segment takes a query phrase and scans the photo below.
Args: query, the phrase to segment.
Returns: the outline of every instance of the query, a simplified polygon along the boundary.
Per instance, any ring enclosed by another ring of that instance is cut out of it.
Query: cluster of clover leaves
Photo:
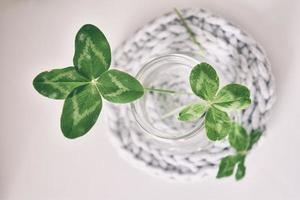
[[[60,69],[56,69],[40,73],[33,81],[34,88],[41,94],[49,98],[56,99],[65,99],[61,117],[61,129],[65,137],[70,138],[77,138],[87,133],[93,126],[97,120],[102,108],[102,98],[113,103],[128,103],[136,100],[143,96],[146,90],[140,82],[128,73],[114,69],[109,69],[111,62],[111,52],[109,44],[103,33],[94,25],[87,24],[82,27],[77,34],[75,40],[75,52],[73,60],[73,66]],[[200,63],[193,68],[190,75],[190,84],[193,92],[203,100],[198,102],[184,108],[179,114],[179,120],[186,121],[193,121],[205,116],[205,127],[208,138],[214,141],[224,139],[229,133],[229,141],[232,147],[237,150],[237,154],[225,157],[221,160],[217,177],[231,176],[237,164],[236,179],[239,180],[245,175],[245,168],[244,163],[246,154],[261,135],[260,130],[249,135],[241,124],[231,122],[228,112],[233,110],[244,109],[251,103],[249,90],[244,86],[237,84],[229,84],[219,90],[219,79],[217,74],[213,67],[206,63]]]
[[[217,177],[219,178],[231,175],[234,171],[236,165],[238,165],[235,176],[237,180],[241,179],[245,174],[245,168],[244,163],[246,154],[258,140],[262,133],[258,130],[250,134],[248,134],[245,128],[240,123],[234,122],[230,119],[228,112],[235,111],[247,108],[251,104],[250,93],[249,89],[242,85],[233,83],[226,85],[219,90],[219,77],[213,67],[206,63],[200,63],[193,68],[190,74],[189,81],[193,93],[199,97],[199,102],[188,105],[181,110],[179,114],[178,119],[182,121],[195,121],[204,115],[204,124],[207,136],[212,141],[221,140],[228,136],[230,145],[237,151],[237,155],[227,156],[222,159]]]

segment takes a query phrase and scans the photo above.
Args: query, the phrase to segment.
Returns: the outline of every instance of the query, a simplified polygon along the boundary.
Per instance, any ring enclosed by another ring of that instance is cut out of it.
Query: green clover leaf
[[[235,176],[236,180],[240,180],[244,177],[246,172],[246,168],[244,164],[245,160],[245,155],[237,154],[235,155],[230,155],[223,158],[220,163],[217,175],[217,178],[221,178],[231,176],[234,172],[236,168]]]
[[[220,110],[214,107],[210,107],[207,112],[205,118],[205,127],[207,135],[208,138],[213,141],[220,140],[226,137],[230,131],[231,129],[231,122],[229,117],[227,113]]]
[[[117,70],[114,69],[107,71],[102,74],[97,81],[97,85],[103,97],[107,100],[114,103],[126,103],[131,102],[141,97],[144,93],[144,89],[142,85],[135,78],[128,74],[124,72]]]
[[[196,104],[189,105],[184,108],[180,111],[178,119],[182,121],[194,121],[201,117],[206,111],[206,105],[202,103],[194,103]]]
[[[248,150],[251,150],[254,144],[256,144],[259,140],[262,135],[262,131],[258,129],[256,130],[254,130],[250,135],[250,140],[248,148]]]
[[[211,100],[215,95],[218,90],[219,86],[219,78],[216,72],[213,67],[212,67],[207,63],[203,62],[195,66],[192,70],[190,74],[190,85],[194,93],[205,100]]]
[[[242,85],[236,84],[229,84],[225,86],[218,92],[218,93],[213,102],[215,107],[225,111],[229,111],[247,108],[251,103],[250,94],[250,92],[248,88]]]
[[[102,106],[102,102],[100,94],[95,86],[90,84],[81,86],[73,90],[66,99],[63,108],[61,119],[61,129],[66,138],[76,138],[81,136],[88,132],[92,127],[95,123],[100,113]]]
[[[239,160],[240,155],[230,155],[225,157],[221,160],[221,161],[217,175],[217,178],[221,178],[231,176],[233,174],[236,164]]]
[[[229,141],[230,145],[236,149],[238,151],[243,151],[247,150],[248,146],[249,146],[250,138],[246,131],[244,127],[237,123],[233,123],[229,133]]]
[[[82,27],[77,34],[75,40],[75,52],[73,60],[74,65],[78,72],[90,80],[92,80],[98,77],[110,67],[111,59],[111,52],[109,44],[105,36],[97,27],[93,25],[87,24]]]
[[[83,77],[76,71],[74,67],[69,67],[61,69],[56,69],[49,71],[43,72],[36,76],[36,77],[33,81],[33,85],[36,90],[41,94],[49,98],[56,99],[64,99],[69,95],[71,91],[77,87],[88,83],[88,80]]]
[[[245,175],[246,171],[246,168],[244,164],[245,158],[245,156],[241,156],[239,159],[239,164],[238,162],[237,170],[235,175],[235,179],[237,180],[241,180]]]
[[[65,137],[70,138],[76,138],[84,135],[92,128],[99,116],[102,106],[102,96],[107,100],[114,103],[126,103],[131,102],[143,96],[144,92],[143,86],[132,76],[124,72],[117,70],[108,70],[111,62],[111,53],[109,44],[103,33],[95,26],[88,24],[82,27],[77,34],[75,40],[75,54],[73,59],[74,67],[69,67],[62,69],[55,69],[51,71],[43,72],[36,77],[33,82],[34,88],[41,94],[47,97],[55,99],[65,99],[61,119],[61,129]]]

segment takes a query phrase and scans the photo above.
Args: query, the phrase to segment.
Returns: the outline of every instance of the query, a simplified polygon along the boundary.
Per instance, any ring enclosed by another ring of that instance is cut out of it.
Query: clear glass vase
[[[216,64],[212,63],[204,58],[194,54],[184,53],[178,54],[169,54],[157,57],[146,63],[137,74],[136,78],[143,84],[146,89],[145,95],[140,99],[131,104],[131,110],[135,119],[149,142],[158,148],[178,153],[189,153],[199,151],[209,147],[211,143],[207,138],[204,128],[204,115],[199,120],[192,122],[183,122],[178,120],[178,115],[180,111],[185,105],[199,101],[199,97],[193,94],[189,82],[189,74],[194,66],[202,62],[210,63],[216,70],[220,78],[220,85],[225,84],[233,80],[228,80],[222,73]]]

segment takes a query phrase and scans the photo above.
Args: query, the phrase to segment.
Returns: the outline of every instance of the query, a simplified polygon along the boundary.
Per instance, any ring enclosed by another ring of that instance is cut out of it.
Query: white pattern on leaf
[[[118,90],[114,92],[109,94],[105,94],[105,96],[110,97],[115,97],[120,95],[125,92],[129,91],[129,89],[120,82],[116,77],[111,74],[108,74],[111,79],[112,83],[114,83],[118,88]]]
[[[98,57],[100,61],[103,65],[104,66],[108,66],[104,56],[102,52],[98,50],[93,42],[90,37],[84,37],[86,38],[85,45],[82,52],[81,53],[78,60],[78,67],[84,67],[82,64],[84,60],[90,60],[92,59],[90,54],[89,51],[90,50]],[[85,34],[81,34],[79,39],[82,41],[83,36],[81,36]]]
[[[92,106],[87,109],[85,109],[81,114],[80,111],[79,104],[78,104],[76,96],[74,97],[73,97],[71,101],[72,103],[73,110],[72,114],[73,122],[73,127],[79,124],[79,122],[85,118],[89,115],[96,110],[99,105],[99,103],[98,101]],[[93,90],[92,90],[93,92],[95,91]],[[81,106],[83,105],[81,104],[80,104]],[[95,95],[94,93],[93,95]]]

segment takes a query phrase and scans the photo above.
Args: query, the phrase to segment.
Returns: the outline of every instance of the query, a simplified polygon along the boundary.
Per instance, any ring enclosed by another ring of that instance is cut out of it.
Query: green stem
[[[193,93],[181,92],[171,90],[156,88],[150,88],[144,87],[144,90],[150,92],[155,92],[167,94],[180,95],[194,95]],[[184,106],[179,107],[172,110],[160,117],[159,120],[155,121],[156,122],[160,120],[162,120],[171,116],[177,113],[185,107],[188,105],[184,105]]]
[[[185,28],[189,35],[191,40],[198,46],[200,50],[200,54],[203,55],[204,53],[204,49],[200,42],[197,40],[196,35],[189,26],[184,18],[180,12],[176,7],[174,10],[177,15],[179,18],[182,24]]]
[[[166,93],[167,94],[182,95],[193,95],[192,93],[184,92],[182,92],[170,90],[158,88],[152,88],[144,87],[144,90],[150,92]]]

